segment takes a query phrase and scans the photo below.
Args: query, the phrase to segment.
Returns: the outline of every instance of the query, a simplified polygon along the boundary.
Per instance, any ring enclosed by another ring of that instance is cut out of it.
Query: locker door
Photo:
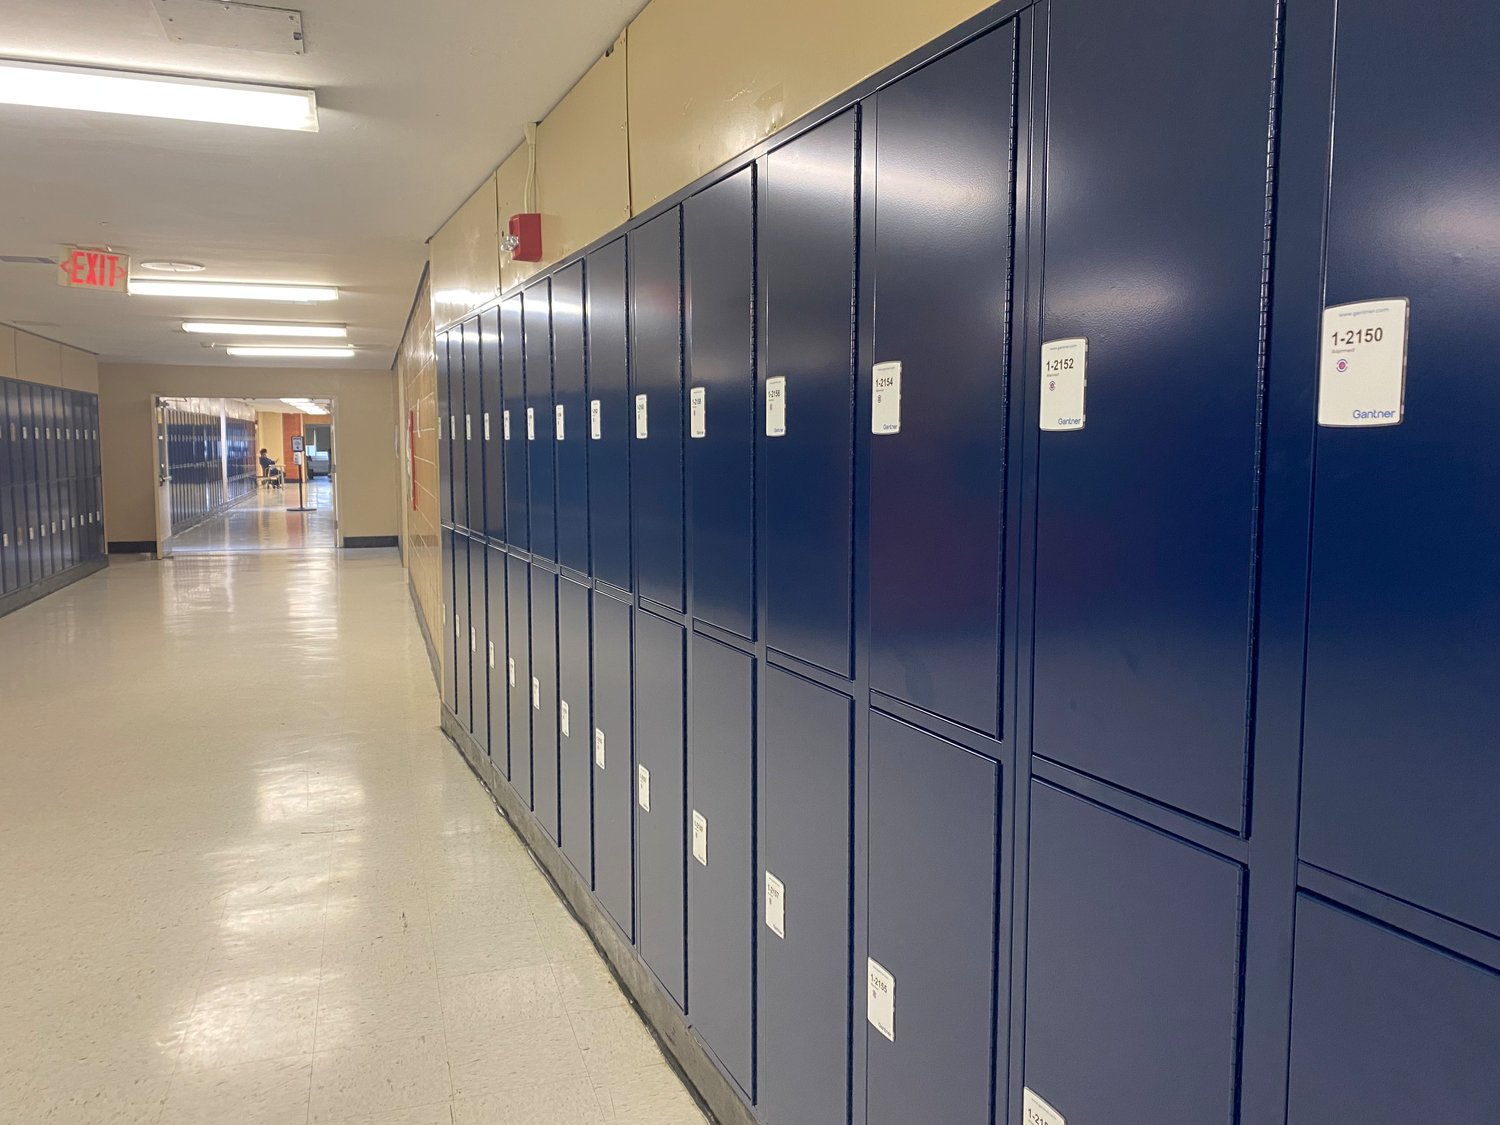
[[[478,425],[483,448],[483,468],[485,483],[485,504],[484,533],[492,540],[502,543],[505,539],[506,486],[504,476],[504,444],[502,438],[502,418],[503,400],[501,371],[500,314],[499,309],[491,309],[479,317],[479,327],[482,412]]]
[[[1310,897],[1300,900],[1297,915],[1289,1125],[1357,1122],[1361,1125],[1406,1125],[1410,1122],[1482,1123],[1500,1121],[1500,1085],[1495,1076],[1495,1045],[1500,1042],[1500,974],[1428,946],[1380,924]]]
[[[753,945],[755,930],[756,867],[753,849],[755,744],[754,716],[755,662],[748,654],[696,634],[690,639],[691,684],[688,762],[691,858],[688,864],[688,1014],[694,1028],[750,1099],[754,1100]]]
[[[867,982],[883,969],[894,982],[893,1039],[867,1022],[864,1031],[868,1060],[868,1125],[910,1125],[914,1122],[989,1123],[993,1075],[995,1002],[995,905],[998,852],[997,827],[1000,773],[997,763],[876,712],[870,716],[868,948]]]
[[[589,574],[588,490],[589,412],[585,370],[584,331],[584,264],[578,261],[552,278],[552,313],[555,408],[554,435],[556,441],[558,562],[581,575]]]
[[[489,710],[487,664],[487,632],[488,610],[486,583],[487,561],[487,549],[482,542],[471,539],[468,546],[468,578],[470,592],[468,622],[468,632],[464,638],[469,653],[471,710],[469,729],[481,746],[489,750],[488,716]]]
[[[590,398],[589,521],[593,576],[622,590],[632,590],[629,452],[634,423],[628,376],[628,334],[625,262],[626,240],[622,237],[589,255],[587,280],[588,384]],[[597,409],[599,420],[597,435],[593,425],[593,412]]]
[[[509,647],[506,578],[506,557],[502,550],[492,547],[485,550],[487,570],[488,612],[487,623],[488,641],[486,657],[489,687],[488,704],[488,718],[492,761],[508,779],[511,775],[509,735],[509,689],[507,675]]]
[[[437,335],[435,343],[437,386],[437,419],[438,484],[442,522],[450,526],[454,523],[453,474],[453,439],[456,433],[452,403],[450,367],[450,333],[442,332]]]
[[[845,963],[851,943],[850,894],[850,829],[852,745],[851,699],[769,666],[764,673],[765,723],[761,741],[760,921],[757,954],[757,1088],[759,1112],[767,1125],[845,1125],[849,1119],[849,1032],[851,1000],[848,976],[835,968]],[[777,913],[770,910],[773,888],[780,903]]]
[[[593,823],[596,842],[595,895],[629,940],[634,940],[635,855],[633,822],[636,792],[631,701],[632,638],[630,606],[598,591],[593,596],[593,674],[594,726],[591,759],[594,770],[593,793]]]
[[[473,317],[462,325],[465,391],[464,420],[465,476],[467,483],[468,518],[467,527],[476,534],[484,535],[487,521],[484,470],[485,453],[483,424],[484,404],[479,320]]]
[[[440,534],[444,616],[441,629],[434,641],[441,654],[443,681],[443,701],[453,713],[458,714],[456,642],[458,625],[456,572],[457,554],[454,531],[445,527]]]
[[[766,319],[760,455],[764,466],[764,495],[767,643],[773,648],[846,676],[851,673],[853,396],[856,114],[851,111],[769,154],[760,191],[758,268]],[[782,420],[767,416],[774,392],[781,400]]]
[[[514,296],[501,304],[501,337],[503,393],[502,438],[504,445],[504,478],[506,490],[506,521],[507,543],[523,551],[529,550],[529,444],[526,437],[526,391],[524,361],[525,356],[522,301],[520,296]]]
[[[465,729],[472,729],[472,687],[470,657],[470,635],[471,621],[469,616],[471,601],[469,560],[470,540],[461,532],[454,533],[455,576],[455,597],[454,634],[456,681],[456,715]]]
[[[633,538],[639,595],[684,612],[683,473],[683,394],[681,340],[681,275],[679,213],[675,209],[633,230],[629,235],[632,320],[633,442],[631,469]]]
[[[1331,193],[1327,224],[1326,301],[1329,306],[1385,298],[1409,300],[1403,414],[1399,425],[1318,427],[1314,491],[1301,847],[1304,860],[1500,936],[1500,823],[1495,816],[1500,764],[1495,748],[1500,722],[1500,567],[1500,460],[1496,457],[1500,395],[1494,357],[1500,349],[1500,243],[1493,238],[1500,130],[1493,111],[1500,86],[1491,49],[1500,28],[1500,11],[1469,0],[1428,10],[1397,33],[1389,22],[1397,8],[1382,0],[1360,0],[1339,10]],[[1357,350],[1346,357],[1357,373],[1364,358]]]
[[[530,484],[530,549],[534,555],[550,560],[557,559],[556,500],[556,458],[553,405],[550,282],[544,280],[524,292],[526,388],[526,415],[524,422],[529,450]]]
[[[15,539],[16,525],[13,508],[13,494],[15,490],[5,477],[6,483],[0,483],[0,594],[16,591],[20,585],[17,572],[17,562],[18,546]],[[3,391],[0,391],[0,403],[3,403]]]
[[[1163,1122],[1228,1125],[1235,1123],[1239,989],[1241,869],[1236,865],[1118,814],[1039,782],[1033,785],[1028,918],[1025,1084],[1068,1120],[1116,1125],[1159,1125]]]
[[[560,843],[558,701],[557,576],[534,566],[531,570],[531,646],[532,762],[535,814],[554,841]]]
[[[874,363],[901,365],[894,410],[882,409],[864,424],[883,431],[869,439],[871,688],[992,735],[999,734],[1000,564],[1004,511],[1012,94],[1014,29],[1008,25],[892,85],[875,97],[877,229],[862,249],[875,290]]]
[[[592,776],[593,770],[590,695],[590,667],[589,588],[562,577],[557,581],[558,707],[560,834],[563,851],[589,886],[593,886]]]
[[[529,566],[521,559],[509,556],[507,575],[507,608],[509,645],[506,680],[509,687],[509,716],[511,785],[528,806],[533,806],[531,670],[530,650],[531,611]],[[507,525],[513,528],[517,525],[511,522]]]
[[[686,350],[689,415],[687,463],[691,533],[689,549],[692,616],[750,639],[755,635],[754,456],[755,441],[754,268],[755,183],[753,166],[698,193],[683,205],[683,243]]]
[[[43,528],[39,468],[40,439],[38,429],[41,422],[40,402],[37,387],[23,383],[20,387],[22,416],[22,469],[26,534],[26,559],[30,582],[34,584],[45,577],[43,551],[46,541],[42,533]]]
[[[638,941],[642,957],[680,1007],[686,1007],[685,914],[686,847],[684,694],[685,650],[683,628],[645,611],[635,614],[636,828],[636,853],[639,894]]]

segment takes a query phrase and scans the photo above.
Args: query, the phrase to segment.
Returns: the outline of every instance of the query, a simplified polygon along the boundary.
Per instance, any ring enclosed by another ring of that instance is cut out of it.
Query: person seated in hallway
[[[261,448],[259,452],[259,463],[263,479],[271,483],[273,487],[280,487],[281,472],[274,459],[270,458],[266,448]]]

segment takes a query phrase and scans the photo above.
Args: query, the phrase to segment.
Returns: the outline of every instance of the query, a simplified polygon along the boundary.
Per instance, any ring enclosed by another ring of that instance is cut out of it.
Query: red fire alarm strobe
[[[521,213],[510,216],[508,227],[509,233],[515,241],[512,256],[513,260],[531,262],[541,261],[542,255],[541,228],[541,215],[537,213]]]

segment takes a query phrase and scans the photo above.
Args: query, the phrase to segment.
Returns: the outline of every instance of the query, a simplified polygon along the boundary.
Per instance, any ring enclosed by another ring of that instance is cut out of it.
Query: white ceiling
[[[181,45],[166,38],[149,0],[0,0],[0,55],[315,88],[321,129],[311,134],[0,105],[0,255],[56,256],[62,244],[105,245],[134,259],[180,258],[207,264],[199,279],[333,284],[343,291],[338,302],[310,305],[134,296],[73,290],[56,285],[55,267],[0,263],[0,321],[96,353],[105,361],[240,365],[266,362],[232,359],[180,331],[183,318],[347,323],[359,353],[352,366],[385,368],[391,364],[426,257],[426,240],[521,139],[525,123],[543,117],[643,5],[636,0],[280,0],[303,11],[307,53],[299,56]],[[351,361],[297,360],[299,366],[351,365]]]

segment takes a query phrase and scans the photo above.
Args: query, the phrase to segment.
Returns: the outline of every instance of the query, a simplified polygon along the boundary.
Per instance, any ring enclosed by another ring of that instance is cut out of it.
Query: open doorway
[[[159,477],[158,508],[158,556],[266,551],[333,551],[339,546],[335,402],[329,398],[295,398],[187,399],[160,397],[156,399]]]

